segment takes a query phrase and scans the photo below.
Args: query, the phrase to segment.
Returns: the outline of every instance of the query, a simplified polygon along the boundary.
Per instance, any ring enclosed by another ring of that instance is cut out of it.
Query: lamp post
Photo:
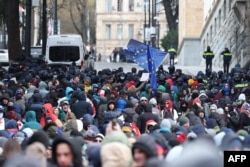
[[[58,34],[58,24],[57,19],[58,21],[57,12],[57,0],[54,0],[54,34]]]
[[[152,19],[151,17],[152,21],[151,34],[151,44],[153,48],[156,48],[156,0],[152,0]]]
[[[42,18],[42,55],[44,56],[46,51],[47,35],[47,0],[43,0],[43,9],[42,7],[43,12],[41,13],[43,13]]]
[[[147,10],[146,6],[147,4],[144,0],[144,43],[146,44],[147,43],[146,38],[146,34],[147,20]]]
[[[25,58],[31,57],[30,56],[30,54],[31,50],[30,52],[31,38],[31,8],[32,4],[31,1],[33,0],[26,0],[26,19],[25,34]]]

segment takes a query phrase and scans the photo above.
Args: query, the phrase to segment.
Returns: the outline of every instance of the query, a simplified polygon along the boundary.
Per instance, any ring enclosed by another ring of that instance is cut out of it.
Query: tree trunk
[[[8,47],[9,57],[10,61],[12,61],[20,59],[22,56],[22,51],[20,39],[19,20],[19,1],[17,0],[5,0],[6,5],[6,9],[7,9],[5,14],[6,18],[7,31],[8,35]]]
[[[169,31],[174,30],[178,29],[177,28],[177,22],[176,22],[178,18],[178,5],[175,10],[176,10],[175,16],[174,14],[173,16],[171,5],[171,1],[173,0],[164,0],[162,1],[165,11],[165,13],[167,21],[169,27]]]

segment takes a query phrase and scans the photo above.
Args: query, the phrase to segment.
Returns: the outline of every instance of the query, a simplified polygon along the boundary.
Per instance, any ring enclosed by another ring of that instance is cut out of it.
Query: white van
[[[82,39],[80,35],[72,34],[62,34],[60,35],[52,35],[48,37],[46,47],[45,63],[49,65],[71,65],[74,61],[76,65],[76,66],[81,67],[83,66],[84,62],[85,51]]]

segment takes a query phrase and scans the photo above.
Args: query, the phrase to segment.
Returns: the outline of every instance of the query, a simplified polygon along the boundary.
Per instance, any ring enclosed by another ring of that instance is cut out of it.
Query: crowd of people
[[[140,81],[143,70],[139,71],[133,67],[130,72],[125,73],[122,67],[115,69],[104,69],[100,71],[86,68],[83,72],[74,67],[52,68],[42,64],[26,63],[11,65],[8,70],[0,69],[1,86],[0,103],[0,166],[11,167],[48,167],[52,166],[65,167],[161,167],[165,166],[172,167],[209,167],[223,167],[223,151],[227,150],[236,151],[250,149],[250,88],[248,84],[250,80],[250,72],[237,66],[229,73],[206,71],[206,73],[200,72],[195,76],[184,74],[181,69],[175,69],[173,65],[167,70],[160,66],[157,72],[157,90],[152,89],[149,81]]]

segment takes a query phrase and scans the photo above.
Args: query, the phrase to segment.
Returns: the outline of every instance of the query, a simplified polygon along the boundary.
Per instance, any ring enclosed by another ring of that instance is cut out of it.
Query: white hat
[[[149,100],[145,97],[141,97],[140,100],[140,101],[145,100]]]
[[[238,98],[238,100],[242,100],[245,101],[246,99],[246,98],[245,94],[241,93]]]
[[[149,104],[156,105],[157,105],[157,100],[155,98],[151,98],[149,101]]]

